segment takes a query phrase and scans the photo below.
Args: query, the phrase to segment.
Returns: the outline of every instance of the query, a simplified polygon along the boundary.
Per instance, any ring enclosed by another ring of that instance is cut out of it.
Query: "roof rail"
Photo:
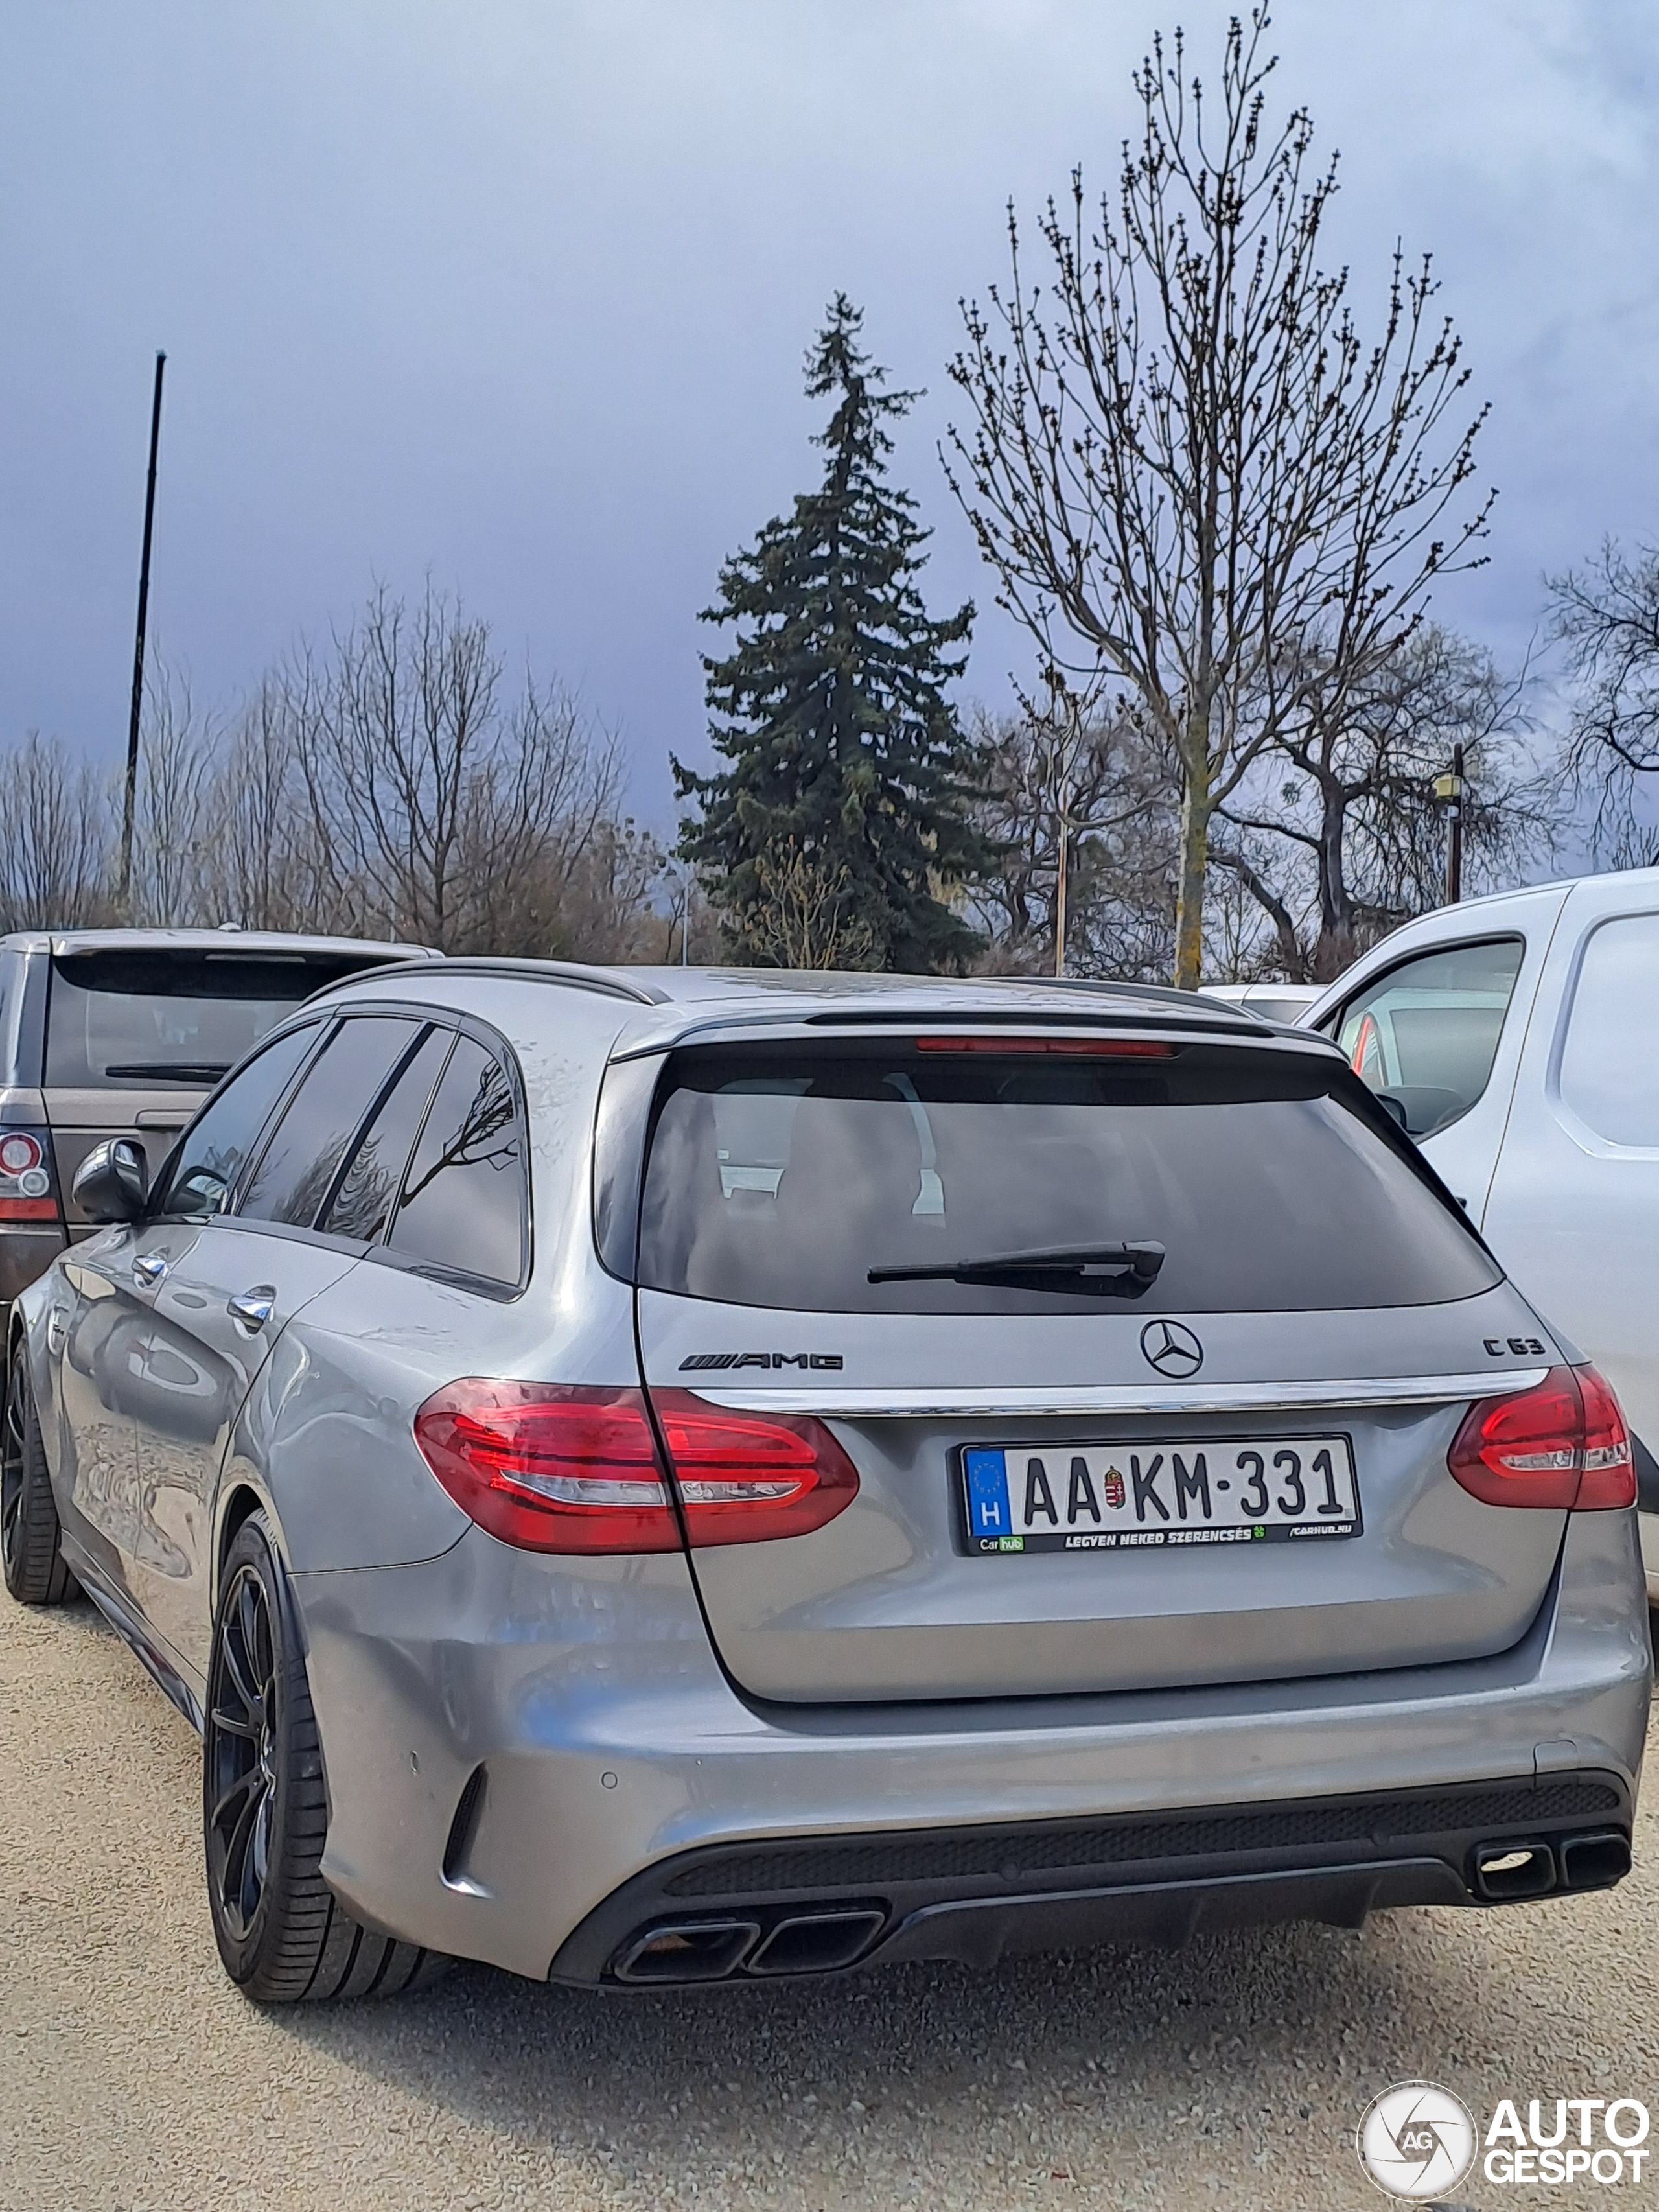
[[[379,981],[391,975],[417,972],[434,981],[459,971],[525,981],[538,981],[584,989],[638,1004],[653,1006],[668,1003],[668,994],[652,986],[629,981],[622,971],[577,963],[508,957],[451,957],[438,963],[426,960],[386,963],[341,981],[344,982]],[[337,984],[324,987],[330,990],[340,988]]]

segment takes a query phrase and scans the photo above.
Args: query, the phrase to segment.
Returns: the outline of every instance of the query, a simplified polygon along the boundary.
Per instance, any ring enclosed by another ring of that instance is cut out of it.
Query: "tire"
[[[6,1588],[15,1600],[30,1606],[57,1604],[76,1594],[77,1587],[61,1553],[61,1530],[50,1480],[23,1338],[19,1334],[11,1352],[0,1437],[0,1563]]]
[[[204,1831],[210,1907],[217,1947],[227,1973],[251,1999],[265,2005],[388,1996],[429,1984],[449,1963],[444,1956],[367,1929],[346,1911],[319,1875],[329,1816],[321,1750],[292,1600],[263,1512],[254,1512],[237,1532],[227,1557],[212,1638],[204,1740]]]

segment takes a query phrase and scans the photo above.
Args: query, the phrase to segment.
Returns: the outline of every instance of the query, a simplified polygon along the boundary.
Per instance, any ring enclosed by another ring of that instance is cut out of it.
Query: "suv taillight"
[[[474,1377],[456,1382],[425,1401],[413,1421],[416,1445],[442,1486],[468,1516],[501,1540],[523,1548],[562,1553],[635,1553],[678,1549],[682,1540],[642,1393],[633,1389],[548,1385]],[[694,1548],[798,1535],[825,1524],[849,1504],[859,1486],[855,1468],[830,1431],[814,1419],[727,1413],[683,1390],[664,1390],[653,1399],[677,1478],[687,1534]]]
[[[55,1223],[60,1218],[51,1133],[45,1127],[0,1127],[0,1223]]]
[[[1522,1393],[1480,1401],[1469,1408],[1448,1454],[1449,1469],[1462,1486],[1489,1504],[1562,1510],[1603,1510],[1629,1507],[1636,1502],[1637,1486],[1630,1440],[1615,1395],[1593,1366],[1552,1368],[1541,1383]]]

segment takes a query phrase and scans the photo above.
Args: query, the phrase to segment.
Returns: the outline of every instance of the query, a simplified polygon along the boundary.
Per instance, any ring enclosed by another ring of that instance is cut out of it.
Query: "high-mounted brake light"
[[[503,1540],[523,1548],[562,1553],[636,1553],[679,1549],[680,1524],[664,1474],[644,1395],[640,1391],[465,1378],[432,1395],[413,1422],[416,1444],[442,1486],[471,1518]],[[693,1547],[787,1538],[822,1526],[849,1504],[858,1487],[857,1471],[823,1424],[807,1418],[728,1413],[680,1389],[656,1392],[653,1403],[672,1462],[687,1536]]]
[[[917,1036],[915,1048],[921,1052],[994,1053],[1006,1055],[1058,1054],[1133,1058],[1168,1058],[1175,1056],[1178,1047],[1164,1040],[1141,1038],[1052,1036],[1048,1036],[975,1034],[957,1036]]]
[[[1490,1504],[1561,1510],[1613,1510],[1633,1505],[1638,1490],[1630,1439],[1615,1395],[1595,1367],[1553,1367],[1541,1382],[1527,1391],[1476,1401],[1465,1417],[1447,1456],[1449,1471],[1462,1486]]]

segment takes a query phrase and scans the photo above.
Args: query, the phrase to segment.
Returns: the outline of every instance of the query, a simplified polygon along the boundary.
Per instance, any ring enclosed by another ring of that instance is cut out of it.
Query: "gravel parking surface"
[[[1357,2167],[1352,2131],[1365,2100],[1400,2077],[1438,2079],[1480,2109],[1502,2096],[1636,2095],[1659,2110],[1659,1834],[1650,1809],[1638,1833],[1638,1871],[1613,1893],[1495,1915],[1435,1911],[1379,1917],[1360,1933],[1299,1928],[1201,1942],[1176,1954],[1125,1952],[1019,1962],[985,1978],[951,1967],[909,1967],[815,1989],[751,1989],[665,2000],[586,1997],[466,1967],[423,1998],[335,2010],[259,2014],[222,1978],[200,1893],[196,1740],[88,1605],[30,1615],[0,1597],[0,2204],[23,2212],[494,2212],[496,2207],[776,2206],[806,2212],[893,2205],[1375,2208],[1383,2203]],[[1496,2190],[1476,2172],[1459,2197],[1472,2205],[1650,2203],[1659,2189]]]

